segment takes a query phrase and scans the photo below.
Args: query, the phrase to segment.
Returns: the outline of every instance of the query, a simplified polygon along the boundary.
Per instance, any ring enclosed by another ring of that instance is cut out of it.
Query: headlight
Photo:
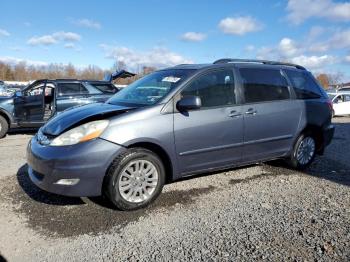
[[[88,141],[93,139],[99,137],[106,128],[108,126],[109,122],[108,120],[97,120],[99,121],[95,121],[87,123],[72,129],[62,134],[53,140],[50,144],[52,146],[64,146],[73,145],[82,142]]]

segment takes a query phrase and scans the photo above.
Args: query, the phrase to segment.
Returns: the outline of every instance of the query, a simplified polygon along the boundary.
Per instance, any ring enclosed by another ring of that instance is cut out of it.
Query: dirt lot
[[[145,261],[156,260],[162,261],[175,260],[227,260],[250,261],[254,259],[302,261],[350,261],[350,118],[335,118],[336,132],[332,145],[328,147],[324,156],[318,157],[312,166],[304,172],[296,172],[275,164],[254,165],[249,167],[199,177],[167,185],[158,201],[147,209],[134,212],[121,212],[114,210],[99,198],[66,198],[44,192],[34,186],[29,180],[26,173],[25,156],[26,145],[32,134],[13,133],[0,141],[0,260],[17,261],[38,261],[141,260]]]

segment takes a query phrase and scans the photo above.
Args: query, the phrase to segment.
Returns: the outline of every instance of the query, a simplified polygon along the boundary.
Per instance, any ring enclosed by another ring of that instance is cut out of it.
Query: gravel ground
[[[143,261],[224,260],[250,261],[254,260],[291,261],[350,261],[350,118],[335,118],[336,133],[332,144],[328,147],[324,156],[318,157],[312,166],[304,172],[295,172],[275,163],[258,165],[202,176],[167,185],[158,201],[146,209],[133,212],[122,212],[114,210],[99,198],[66,198],[44,192],[34,186],[27,177],[25,162],[25,147],[32,134],[13,133],[0,141],[0,260],[17,261],[80,261],[103,260],[108,261],[139,260]]]

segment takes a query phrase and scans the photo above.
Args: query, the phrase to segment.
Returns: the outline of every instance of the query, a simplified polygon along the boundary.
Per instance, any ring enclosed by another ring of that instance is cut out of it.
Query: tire
[[[9,127],[9,125],[7,121],[4,117],[0,115],[0,138],[2,138],[7,134]]]
[[[107,173],[104,185],[104,194],[114,206],[121,210],[127,211],[134,210],[146,207],[156,199],[161,192],[165,182],[165,169],[163,164],[159,157],[156,154],[149,150],[141,148],[133,148],[128,150],[123,154],[116,158]],[[141,172],[137,170],[143,170]]]
[[[305,134],[301,134],[298,138],[293,148],[293,150],[292,154],[288,160],[287,161],[288,165],[294,169],[301,170],[305,169],[306,168],[311,164],[315,157],[316,153],[316,141],[314,137],[310,134],[306,133]],[[302,154],[300,150],[304,150],[300,147],[304,146],[305,153],[306,154],[303,159],[300,155]],[[305,149],[306,145],[307,149]]]

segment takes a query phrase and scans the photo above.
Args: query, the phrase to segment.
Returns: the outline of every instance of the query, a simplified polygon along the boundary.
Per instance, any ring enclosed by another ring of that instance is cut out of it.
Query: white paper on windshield
[[[166,77],[161,80],[164,82],[169,82],[174,83],[178,82],[181,78],[170,76]]]

